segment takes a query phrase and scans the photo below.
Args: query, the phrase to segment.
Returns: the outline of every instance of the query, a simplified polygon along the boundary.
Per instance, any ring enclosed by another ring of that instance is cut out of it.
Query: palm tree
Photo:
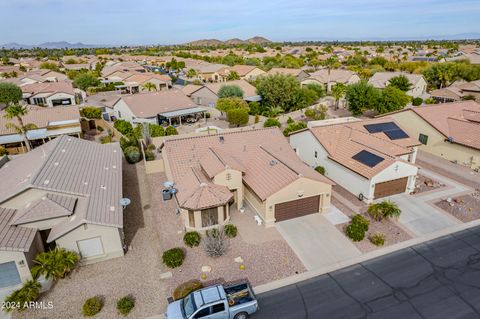
[[[56,247],[55,249],[47,252],[43,252],[39,254],[35,257],[34,262],[36,265],[32,267],[31,271],[34,278],[39,277],[37,276],[42,275],[47,279],[51,278],[56,279],[63,278],[70,272],[75,268],[80,258],[75,252],[67,250],[63,248]]]
[[[187,72],[186,76],[188,77],[186,78],[192,78],[197,76],[197,73],[195,69],[190,68]]]
[[[276,107],[273,106],[269,107],[265,113],[265,115],[270,118],[274,118],[278,116],[279,115],[284,113],[284,111],[281,107],[277,106]]]
[[[327,69],[328,73],[327,84],[327,92],[329,91],[329,87],[330,79],[331,69],[338,65],[338,59],[336,55],[334,55],[328,58],[324,61],[324,65]]]
[[[334,97],[335,101],[335,109],[338,110],[339,106],[339,101],[344,95],[346,91],[346,86],[342,83],[336,83],[332,88],[332,96]]]
[[[380,221],[384,219],[385,218],[397,218],[401,215],[401,210],[398,206],[398,205],[390,201],[386,200],[383,201],[378,203],[371,204],[368,208],[368,214],[374,219],[378,221]]]
[[[146,82],[142,87],[150,92],[151,91],[156,91],[157,89],[156,85],[150,82]]]
[[[18,125],[11,123],[7,123],[6,126],[7,129],[12,129],[22,136],[27,148],[27,152],[31,150],[31,146],[27,136],[27,131],[35,129],[38,127],[34,124],[28,123],[24,124],[22,117],[28,113],[28,109],[26,107],[19,104],[10,104],[5,110],[4,117],[11,120],[16,118]]]

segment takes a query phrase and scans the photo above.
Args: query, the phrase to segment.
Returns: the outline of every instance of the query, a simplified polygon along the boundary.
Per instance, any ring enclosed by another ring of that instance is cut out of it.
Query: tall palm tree
[[[27,152],[31,150],[31,146],[27,136],[27,131],[32,130],[38,127],[34,124],[28,123],[24,124],[22,117],[28,113],[28,109],[24,106],[17,104],[10,104],[5,110],[4,117],[11,120],[16,118],[18,125],[11,122],[6,124],[6,128],[15,130],[18,134],[22,135],[22,136],[27,148]]]
[[[150,92],[151,91],[156,91],[157,88],[156,85],[150,82],[146,82],[142,87]]]
[[[335,55],[332,56],[328,58],[324,61],[324,65],[327,69],[328,73],[327,84],[327,92],[329,91],[329,87],[330,79],[331,69],[338,65],[338,57]]]
[[[338,110],[339,106],[339,101],[344,95],[346,91],[346,86],[342,83],[336,83],[332,88],[332,96],[334,97],[335,101],[335,109]]]

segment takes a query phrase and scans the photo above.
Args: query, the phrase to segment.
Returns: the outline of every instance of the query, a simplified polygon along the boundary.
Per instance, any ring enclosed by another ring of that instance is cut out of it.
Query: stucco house
[[[308,73],[301,69],[283,68],[271,68],[267,73],[267,75],[277,74],[290,75],[295,77],[301,82],[310,76],[309,75]]]
[[[134,124],[145,123],[160,124],[165,123],[172,124],[172,120],[182,124],[182,118],[191,116],[195,117],[204,115],[206,109],[198,106],[180,90],[174,89],[170,90],[135,94],[122,96],[112,104],[113,112],[113,116],[117,119],[122,119]]]
[[[405,93],[410,96],[415,98],[417,97],[424,98],[427,91],[427,83],[423,76],[419,74],[413,74],[402,72],[377,72],[369,79],[368,83],[374,86],[375,88],[382,89],[388,86],[389,82],[393,77],[404,76],[408,79],[412,86],[410,90]]]
[[[210,83],[203,85],[192,85],[192,84],[185,86],[182,90],[185,94],[191,98],[196,104],[205,106],[214,107],[218,99],[218,93],[220,89],[224,86],[229,85],[235,85],[239,87],[243,90],[244,94],[243,99],[248,102],[253,101],[260,101],[260,96],[256,93],[256,88],[245,80],[235,80],[233,81],[224,82],[218,83]]]
[[[24,124],[34,124],[37,128],[27,131],[27,137],[32,148],[43,144],[50,140],[62,135],[66,135],[80,137],[81,132],[80,117],[78,106],[73,106],[57,108],[49,108],[34,106],[27,106],[28,113],[22,117]],[[7,127],[8,122],[19,126],[17,119],[6,119],[4,111],[0,111],[0,145],[4,147],[11,154],[23,153],[27,151],[23,138],[15,129]]]
[[[50,107],[66,106],[71,105],[78,105],[77,101],[81,101],[86,97],[85,92],[74,88],[71,82],[45,82],[43,83],[35,83],[23,85],[20,87],[23,93],[23,98],[27,104]]]
[[[340,83],[346,85],[356,83],[360,81],[360,77],[354,72],[349,70],[335,69],[330,70],[330,72],[326,69],[321,69],[310,74],[310,76],[302,81],[301,84],[304,85],[311,83],[321,84],[329,93],[335,84]]]
[[[427,152],[454,162],[476,169],[480,168],[480,104],[474,101],[457,102],[429,105],[424,105],[420,107],[413,107],[385,115],[386,116],[394,119],[404,127],[409,135],[418,139],[421,143],[420,149]]]
[[[468,97],[472,97],[474,99],[478,102],[480,102],[480,80],[469,82],[461,81],[457,81],[453,83],[448,87],[443,88],[435,90],[430,92],[430,96],[438,102],[443,103],[461,101]]]
[[[37,148],[26,154],[2,161],[0,169],[0,252],[0,292],[17,288],[22,282],[31,279],[30,268],[37,253],[57,246],[79,253],[82,263],[92,263],[124,255],[123,232],[123,209],[119,202],[122,197],[122,152],[118,143],[100,144],[67,136],[61,136]]]
[[[286,139],[278,128],[224,131],[218,134],[189,137],[179,137],[165,140],[162,146],[163,157],[167,178],[174,183],[174,187],[177,191],[175,197],[187,230],[203,230],[228,223],[231,214],[238,214],[240,209],[246,206],[250,207],[266,227],[273,226],[276,222],[309,214],[326,212],[330,205],[331,181],[302,162],[288,144]]]
[[[234,66],[226,68],[227,77],[230,72],[236,72],[240,77],[240,79],[247,80],[254,80],[259,76],[266,74],[266,72],[259,68],[255,66],[247,65],[234,65]]]
[[[172,87],[172,79],[168,75],[152,73],[135,73],[122,79],[125,84],[116,87],[124,90],[128,93],[147,92],[149,91],[143,86],[147,83],[152,83],[155,87],[155,91],[167,90]]]
[[[325,168],[325,175],[360,199],[368,203],[375,199],[399,193],[411,193],[414,189],[418,168],[414,165],[419,142],[407,135],[403,129],[392,119],[386,118],[364,121],[350,117],[321,121],[309,122],[309,128],[290,134],[290,144],[302,160],[312,167],[321,166]]]

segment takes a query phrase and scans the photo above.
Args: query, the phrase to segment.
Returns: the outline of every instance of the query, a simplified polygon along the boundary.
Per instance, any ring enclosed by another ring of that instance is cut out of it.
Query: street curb
[[[475,220],[470,222],[452,226],[423,236],[414,238],[386,247],[366,253],[360,256],[336,263],[317,269],[305,272],[265,284],[253,287],[255,294],[259,294],[294,284],[331,272],[363,262],[413,246],[435,239],[442,237],[467,229],[480,225],[480,220]]]

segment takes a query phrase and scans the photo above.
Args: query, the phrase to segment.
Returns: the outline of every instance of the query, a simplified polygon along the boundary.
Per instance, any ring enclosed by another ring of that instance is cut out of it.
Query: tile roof
[[[37,232],[37,229],[31,228],[14,226],[10,224],[11,220],[16,213],[16,209],[11,209],[0,207],[0,250],[5,251],[16,251],[25,252],[29,251]]]
[[[37,148],[26,154],[15,157],[0,168],[0,204],[28,189],[39,189],[65,196],[76,197],[85,201],[86,208],[83,212],[75,213],[72,217],[76,224],[90,223],[115,227],[123,228],[123,209],[119,202],[122,197],[122,153],[118,143],[100,144],[67,136],[61,136]],[[68,199],[53,196],[49,196],[49,200],[61,206],[68,211],[72,204]],[[69,231],[68,225],[72,226],[71,220],[66,224],[61,223],[56,231]]]
[[[208,88],[217,95],[221,87],[229,85],[235,85],[239,87],[243,90],[244,94],[244,97],[249,97],[258,95],[255,87],[246,81],[244,80],[233,80],[235,81],[231,81],[219,83],[209,83],[205,85]]]
[[[155,117],[158,114],[196,107],[198,106],[180,90],[174,89],[170,90],[160,91],[156,92],[140,93],[126,96],[122,96],[120,100],[123,100],[136,117],[143,118]]]
[[[189,96],[193,93],[197,91],[202,88],[203,88],[203,85],[188,84],[181,89],[185,94],[185,95]]]
[[[310,77],[307,79],[313,79],[325,84],[329,81],[331,82],[346,83],[350,80],[352,76],[356,75],[356,73],[352,71],[348,70],[336,69],[331,69],[330,71],[330,75],[328,74],[328,70],[326,69],[321,69],[310,74]]]
[[[182,190],[194,187],[185,185],[199,184],[199,180],[192,180],[191,168],[203,173],[201,183],[211,183],[210,178],[227,167],[243,172],[243,181],[262,201],[299,178],[304,177],[329,184],[333,184],[330,180],[315,171],[306,164],[300,160],[278,128],[268,128],[266,129],[224,131],[218,134],[189,137],[182,137],[165,140],[163,147],[163,154],[169,163],[173,178],[178,188],[177,197],[182,198],[179,202],[183,202]],[[219,202],[211,199],[212,206]]]
[[[22,92],[27,93],[34,95],[41,93],[50,93],[50,95],[57,93],[65,93],[69,94],[74,95],[75,93],[72,83],[68,82],[45,82],[43,83],[36,83],[28,84],[21,86]]]
[[[282,74],[287,75],[298,76],[301,72],[305,72],[301,69],[283,68],[272,68],[266,73],[269,74]]]
[[[42,197],[34,202],[29,204],[26,208],[16,214],[12,222],[13,225],[19,225],[44,220],[54,218],[69,216],[74,213],[75,204],[78,198],[74,197],[66,196],[55,194],[47,193],[47,195]]]
[[[231,67],[229,67],[229,71],[235,71],[240,77],[245,76],[250,72],[257,68],[256,66],[246,65],[235,65]]]
[[[388,84],[388,82],[391,78],[396,77],[402,75],[408,78],[408,79],[413,86],[415,86],[423,77],[422,75],[403,72],[377,72],[369,79],[368,83],[372,84],[374,87],[379,88],[385,88]]]
[[[79,110],[78,106],[58,107],[52,108],[48,107],[28,106],[28,112],[23,118],[23,122],[26,124],[30,123],[35,124],[37,128],[46,128],[50,125],[48,124],[54,122],[69,121],[80,121],[80,117]],[[18,126],[18,121],[15,119],[6,119],[4,116],[5,112],[0,110],[0,135],[5,135],[16,134],[15,130],[11,128],[7,128],[6,124],[10,122]]]
[[[136,73],[128,77],[124,78],[124,82],[135,82],[139,84],[143,84],[154,79],[156,79],[160,81],[168,83],[172,81],[172,80],[169,76],[164,74],[148,73]]]

